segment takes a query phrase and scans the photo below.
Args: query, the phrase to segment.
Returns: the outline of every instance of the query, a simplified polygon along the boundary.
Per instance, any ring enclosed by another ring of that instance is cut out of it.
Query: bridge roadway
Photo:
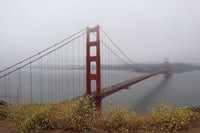
[[[100,99],[104,99],[103,98],[110,95],[114,93],[130,86],[134,84],[144,80],[153,76],[155,76],[159,74],[167,72],[165,71],[167,70],[163,70],[161,71],[155,72],[147,74],[131,79],[127,81],[122,82],[108,87],[101,89],[101,95]],[[94,92],[91,92],[91,96],[95,98],[97,98],[96,95],[96,91],[92,91]],[[82,95],[72,99],[73,100],[75,100],[82,97],[86,96],[86,94]]]
[[[156,75],[159,74],[166,72],[164,71],[166,70],[161,70],[163,71],[160,71],[144,75],[131,79],[127,81],[122,82],[108,87],[101,89],[101,94],[102,98],[103,98],[116,92],[128,87],[129,86],[130,86],[141,81]],[[94,92],[91,94],[95,94]]]

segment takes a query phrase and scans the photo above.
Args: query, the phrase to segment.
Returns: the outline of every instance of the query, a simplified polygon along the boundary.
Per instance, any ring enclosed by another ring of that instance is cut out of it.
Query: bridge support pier
[[[87,95],[91,95],[92,91],[92,87],[91,83],[95,81],[96,83],[96,87],[95,85],[96,91],[95,98],[95,102],[98,109],[101,109],[101,100],[102,102],[101,93],[101,79],[100,56],[100,34],[99,27],[97,24],[97,26],[93,28],[88,28],[87,26],[87,29],[86,34],[87,32],[86,39],[86,93]]]
[[[169,78],[169,77],[171,74],[169,63],[169,59],[165,59],[164,68],[165,72],[164,73],[165,78]]]

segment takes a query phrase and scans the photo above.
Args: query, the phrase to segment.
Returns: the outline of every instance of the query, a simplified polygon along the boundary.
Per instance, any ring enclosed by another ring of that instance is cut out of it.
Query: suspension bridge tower
[[[101,94],[101,80],[100,55],[100,35],[99,26],[97,25],[96,27],[92,28],[87,27],[86,36],[87,37],[86,40],[86,93],[87,95],[91,95],[92,91],[92,82],[96,84],[95,86],[96,90],[96,93],[94,98],[96,103],[97,108],[101,109],[101,103],[102,99]],[[94,51],[95,51],[95,53],[91,53]],[[93,68],[93,72],[92,70]]]
[[[169,78],[170,74],[171,76],[171,71],[169,63],[169,59],[165,59],[164,66],[164,74],[165,78]]]

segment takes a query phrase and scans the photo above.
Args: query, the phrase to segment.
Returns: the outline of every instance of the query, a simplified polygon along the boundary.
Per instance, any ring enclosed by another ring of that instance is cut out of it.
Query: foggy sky
[[[158,63],[163,62],[164,58],[169,58],[171,62],[200,63],[200,0],[98,0],[100,1],[94,0],[0,0],[0,65],[4,67],[18,62],[48,47],[85,27],[89,26],[92,27],[98,24],[103,28],[121,49],[136,63]]]

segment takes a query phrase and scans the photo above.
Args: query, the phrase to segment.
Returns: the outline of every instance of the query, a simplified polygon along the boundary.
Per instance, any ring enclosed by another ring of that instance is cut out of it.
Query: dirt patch
[[[9,124],[9,121],[5,120],[1,121],[0,122],[0,133],[18,133],[17,130],[14,129],[9,126],[10,122]],[[200,121],[196,121],[194,122],[193,122],[189,128],[190,129],[184,130],[183,130],[175,133],[200,133]],[[57,130],[49,129],[42,132],[43,133],[72,133],[71,131],[63,130]],[[108,133],[107,131],[99,130],[101,129],[96,129],[95,131],[95,128],[93,132],[96,133]],[[141,132],[136,132],[139,133]],[[158,131],[157,133],[159,133]]]
[[[17,130],[10,128],[9,124],[11,123],[6,120],[3,121],[0,121],[0,133],[17,133]]]

